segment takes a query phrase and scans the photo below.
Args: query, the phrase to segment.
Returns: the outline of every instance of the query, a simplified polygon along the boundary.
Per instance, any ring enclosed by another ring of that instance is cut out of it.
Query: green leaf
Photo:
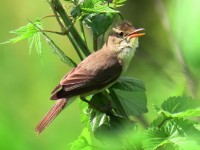
[[[115,84],[110,88],[111,94],[113,101],[113,102],[117,109],[118,110],[121,112],[125,111],[125,113],[129,116],[138,116],[142,114],[147,112],[147,98],[145,94],[145,87],[143,82],[133,78],[127,77],[122,77],[124,78],[120,78],[116,84]]]
[[[124,5],[126,1],[127,0],[113,0],[112,4],[111,2],[109,6],[113,8],[120,7]]]
[[[71,150],[81,150],[79,149],[84,150],[92,150],[91,145],[90,147],[91,143],[91,136],[89,130],[88,132],[88,128],[84,128],[81,134],[78,139],[73,142],[72,144],[71,142]]]
[[[81,13],[81,11],[79,6],[75,7],[73,7],[71,11],[71,15],[75,20]]]
[[[15,38],[13,38],[3,43],[0,43],[1,44],[13,43],[14,44],[23,40],[28,39],[29,45],[29,47],[30,53],[34,45],[35,47],[35,48],[38,54],[41,54],[42,52],[41,39],[40,35],[41,36],[40,32],[39,32],[38,28],[43,28],[42,23],[40,19],[35,19],[37,20],[33,23],[29,23],[25,26],[23,26],[16,30],[12,31],[9,32],[17,35],[17,37]]]
[[[148,111],[147,108],[147,99],[145,93],[140,91],[136,92],[125,91],[116,89],[113,89],[114,93],[118,99],[122,106],[128,116],[138,116],[142,114],[147,112]]]
[[[87,27],[93,31],[93,32],[97,37],[106,32],[109,27],[112,23],[114,16],[113,14],[107,13],[95,14],[97,13],[92,13],[88,15],[83,19],[83,22],[86,26]]]
[[[166,139],[169,138],[169,134],[165,132],[167,131],[164,130],[164,128],[151,127],[153,128],[150,128],[147,130],[145,139],[144,144],[143,146],[145,150],[154,150],[168,142]]]
[[[196,116],[200,116],[200,103],[196,101],[190,97],[172,97],[163,102],[160,109],[158,107],[156,108],[159,114],[160,113],[164,113],[166,116],[171,117],[183,117]]]
[[[86,13],[118,13],[120,12],[116,10],[112,8],[111,8],[105,3],[101,0],[85,0],[85,1],[81,7],[80,7],[83,12]]]
[[[145,92],[146,89],[145,88],[144,82],[140,80],[134,78],[128,77],[122,77],[120,78],[119,78],[117,82],[112,86],[112,88],[117,89],[123,90],[126,91],[131,91],[135,92],[137,91],[141,91]]]
[[[84,126],[90,128],[89,123],[90,123],[89,112],[90,111],[88,107],[88,104],[87,103],[82,101],[83,100],[79,100],[79,107],[81,111],[80,115],[80,119]]]
[[[129,119],[118,116],[117,114],[112,111],[112,108],[110,108],[110,102],[107,97],[104,94],[100,93],[95,95],[94,95],[90,101],[92,104],[98,107],[99,107],[99,109],[105,110],[105,112],[101,112],[96,110],[92,108],[90,108],[90,115],[89,113],[90,119],[90,124],[92,132],[96,135],[95,136],[99,138],[103,136],[103,139],[105,139],[105,135],[110,138],[116,137],[120,130],[124,131],[122,130],[127,127],[129,124],[133,125],[133,121],[130,121]],[[107,116],[108,112],[113,115],[108,115]]]
[[[200,147],[199,142],[200,132],[193,126],[195,125],[187,120],[186,120],[175,118],[176,119],[172,119],[165,124],[165,126],[160,127],[162,128],[154,127],[150,127],[146,132],[146,134],[144,144],[143,146],[145,150],[153,150],[159,148],[161,149],[170,144],[174,145],[175,147],[184,148],[182,145],[184,144],[182,143],[190,143],[190,146],[193,147],[198,147],[198,150]]]
[[[143,82],[133,78],[127,77],[123,77],[119,79],[118,82],[113,85],[109,90],[110,90],[110,94],[112,98],[112,103],[116,109],[117,113],[122,116],[126,116],[139,115],[142,113],[147,112],[147,101],[146,99],[144,83]]]
[[[55,43],[51,40],[49,36],[47,36],[47,34],[43,32],[40,28],[36,26],[36,27],[44,37],[47,43],[49,44],[53,51],[53,53],[57,54],[64,63],[65,63],[70,67],[76,67],[76,63],[70,58],[66,55],[65,54]]]

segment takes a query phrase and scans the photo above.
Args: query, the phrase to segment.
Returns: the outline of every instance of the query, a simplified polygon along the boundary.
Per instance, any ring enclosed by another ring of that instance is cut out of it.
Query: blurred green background
[[[164,100],[170,96],[185,95],[194,97],[200,101],[199,87],[200,61],[200,8],[200,0],[129,0],[121,9],[126,19],[130,21],[137,27],[144,27],[147,36],[140,38],[140,46],[126,75],[133,76],[145,82],[147,91],[149,113],[145,115],[149,121],[153,120],[155,114],[152,108],[152,104],[159,104]],[[43,42],[43,52],[42,56],[38,56],[34,50],[29,56],[27,40],[16,44],[0,45],[0,108],[0,149],[10,150],[37,149],[60,150],[69,149],[69,143],[75,140],[79,135],[82,129],[82,125],[79,119],[79,114],[78,101],[75,102],[59,116],[47,130],[39,136],[34,131],[35,126],[42,117],[55,102],[49,101],[50,93],[60,80],[64,74],[71,69],[60,61],[59,58],[52,53],[50,48]],[[8,32],[26,24],[27,20],[33,20],[37,17],[40,17],[52,14],[52,11],[46,1],[34,0],[24,0],[18,1],[2,1],[0,8],[0,43],[14,37]],[[78,62],[79,60],[67,38],[55,35],[50,35],[53,40],[69,55]],[[55,19],[45,19],[44,25],[46,29],[59,30]],[[66,9],[70,9],[69,5],[65,5]],[[92,38],[89,34],[87,38]]]

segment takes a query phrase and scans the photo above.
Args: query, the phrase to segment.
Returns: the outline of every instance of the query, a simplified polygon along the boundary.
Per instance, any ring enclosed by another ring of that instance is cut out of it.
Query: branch
[[[87,47],[80,35],[74,26],[72,26],[73,23],[72,22],[67,14],[64,9],[62,5],[59,0],[51,0],[51,2],[49,3],[51,3],[53,8],[51,9],[55,10],[55,12],[59,14],[60,18],[62,19],[65,26],[65,27],[69,28],[70,26],[71,28],[68,34],[67,35],[70,41],[74,47],[81,60],[83,60],[83,58],[81,54],[82,51],[86,57],[87,56],[91,53],[90,52]],[[62,24],[61,27],[62,29]]]

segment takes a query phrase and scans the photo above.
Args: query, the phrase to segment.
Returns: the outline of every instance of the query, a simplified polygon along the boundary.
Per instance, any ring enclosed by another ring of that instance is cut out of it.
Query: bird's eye
[[[123,37],[124,33],[122,32],[120,32],[119,35],[121,37]]]

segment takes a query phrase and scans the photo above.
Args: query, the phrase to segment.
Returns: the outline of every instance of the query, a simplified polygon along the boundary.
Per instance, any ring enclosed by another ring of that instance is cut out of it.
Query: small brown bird
[[[123,21],[117,25],[109,35],[108,39],[101,49],[93,53],[86,58],[75,68],[63,77],[63,78],[58,85],[52,92],[51,100],[57,100],[55,104],[40,122],[35,129],[36,132],[41,133],[55,118],[66,106],[70,102],[71,102],[74,97],[79,96],[83,97],[97,93],[109,87],[114,84],[121,75],[126,71],[133,56],[136,50],[135,50],[138,45],[138,37],[144,35],[144,33],[138,33],[145,29],[135,29],[128,21]]]

